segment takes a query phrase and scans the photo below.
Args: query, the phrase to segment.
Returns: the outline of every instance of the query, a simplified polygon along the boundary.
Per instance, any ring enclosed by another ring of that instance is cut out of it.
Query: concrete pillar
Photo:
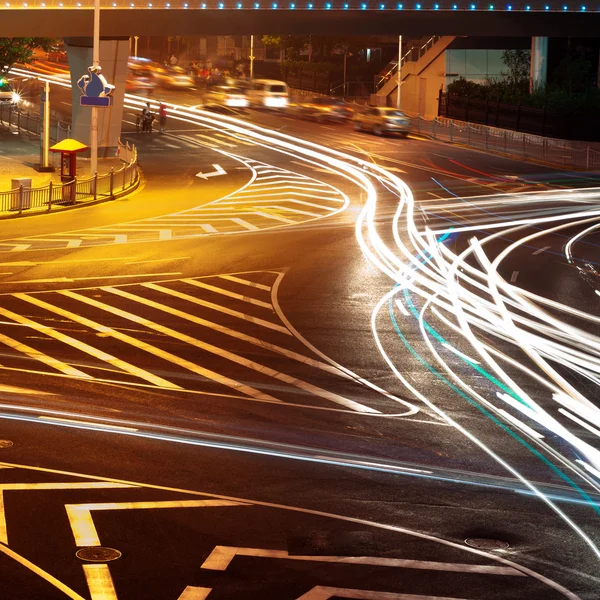
[[[116,149],[121,130],[129,48],[129,41],[127,37],[116,39],[100,39],[100,64],[102,68],[102,72],[108,83],[116,86],[112,94],[113,102],[111,107],[98,109],[98,157],[109,156]],[[71,76],[72,90],[72,138],[89,145],[90,137],[91,111],[90,107],[80,107],[80,93],[77,82],[81,76],[88,73],[88,67],[93,64],[92,55],[92,38],[66,38],[65,43]]]
[[[547,77],[548,43],[548,37],[532,37],[530,77],[530,91],[533,91],[539,87],[543,87],[546,85]]]

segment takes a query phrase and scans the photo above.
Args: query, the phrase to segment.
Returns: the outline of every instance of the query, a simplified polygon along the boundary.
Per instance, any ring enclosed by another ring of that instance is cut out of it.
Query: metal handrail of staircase
[[[412,46],[402,57],[400,63],[402,67],[407,62],[417,62],[442,36],[436,35],[430,38],[421,46]],[[396,61],[390,69],[385,74],[381,75],[375,86],[376,91],[380,89],[389,80],[396,75],[398,67],[398,61]],[[414,57],[416,51],[416,59]]]

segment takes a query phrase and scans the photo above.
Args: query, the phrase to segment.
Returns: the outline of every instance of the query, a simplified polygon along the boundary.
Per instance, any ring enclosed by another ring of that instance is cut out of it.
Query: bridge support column
[[[547,77],[548,42],[548,37],[533,37],[532,40],[531,52],[530,83],[530,91],[532,92],[539,87],[543,87],[546,85]]]
[[[98,157],[108,157],[116,147],[121,133],[121,128],[129,49],[129,41],[127,37],[115,39],[100,39],[100,64],[102,68],[102,72],[108,83],[115,85],[115,89],[112,94],[113,102],[111,107],[98,109]],[[77,86],[77,82],[81,76],[88,73],[88,67],[93,65],[93,38],[66,38],[65,43],[71,75],[72,91],[72,137],[83,143],[89,145],[90,138],[91,112],[90,107],[80,107],[80,91]]]

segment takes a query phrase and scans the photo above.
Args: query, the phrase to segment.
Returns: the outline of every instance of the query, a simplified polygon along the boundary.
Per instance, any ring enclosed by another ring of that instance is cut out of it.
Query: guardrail
[[[583,169],[600,169],[600,153],[584,143],[545,137],[509,130],[459,121],[442,117],[437,117],[431,120],[419,116],[412,118],[417,132],[432,136],[436,140],[440,140],[463,144],[472,148],[497,151],[512,156],[551,164],[556,166]]]
[[[0,213],[8,213],[21,214],[25,211],[30,212],[36,212],[49,211],[56,207],[71,205],[81,202],[88,202],[100,199],[113,199],[118,195],[127,190],[136,187],[139,181],[139,171],[137,163],[137,151],[134,145],[124,144],[119,140],[118,145],[118,156],[125,164],[118,170],[111,169],[108,173],[91,177],[76,178],[66,183],[55,183],[51,181],[46,186],[36,187],[21,186],[9,191],[0,192]]]
[[[25,111],[17,107],[0,105],[0,126],[9,128],[14,127],[18,131],[25,131],[36,134],[40,134],[41,130],[41,118],[39,113],[34,113],[29,111]],[[70,137],[71,129],[70,124],[63,122],[56,118],[50,117],[50,139],[57,142]]]

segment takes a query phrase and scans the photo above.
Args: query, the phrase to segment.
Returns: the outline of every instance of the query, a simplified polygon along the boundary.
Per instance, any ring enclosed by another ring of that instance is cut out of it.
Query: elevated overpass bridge
[[[506,0],[330,0],[101,0],[101,35],[107,37],[184,35],[189,36],[257,34],[372,35],[404,34],[414,36],[428,35],[487,36],[599,37],[600,32],[600,1],[545,0],[518,1]],[[0,0],[0,37],[40,36],[45,37],[91,37],[93,30],[93,0]]]

